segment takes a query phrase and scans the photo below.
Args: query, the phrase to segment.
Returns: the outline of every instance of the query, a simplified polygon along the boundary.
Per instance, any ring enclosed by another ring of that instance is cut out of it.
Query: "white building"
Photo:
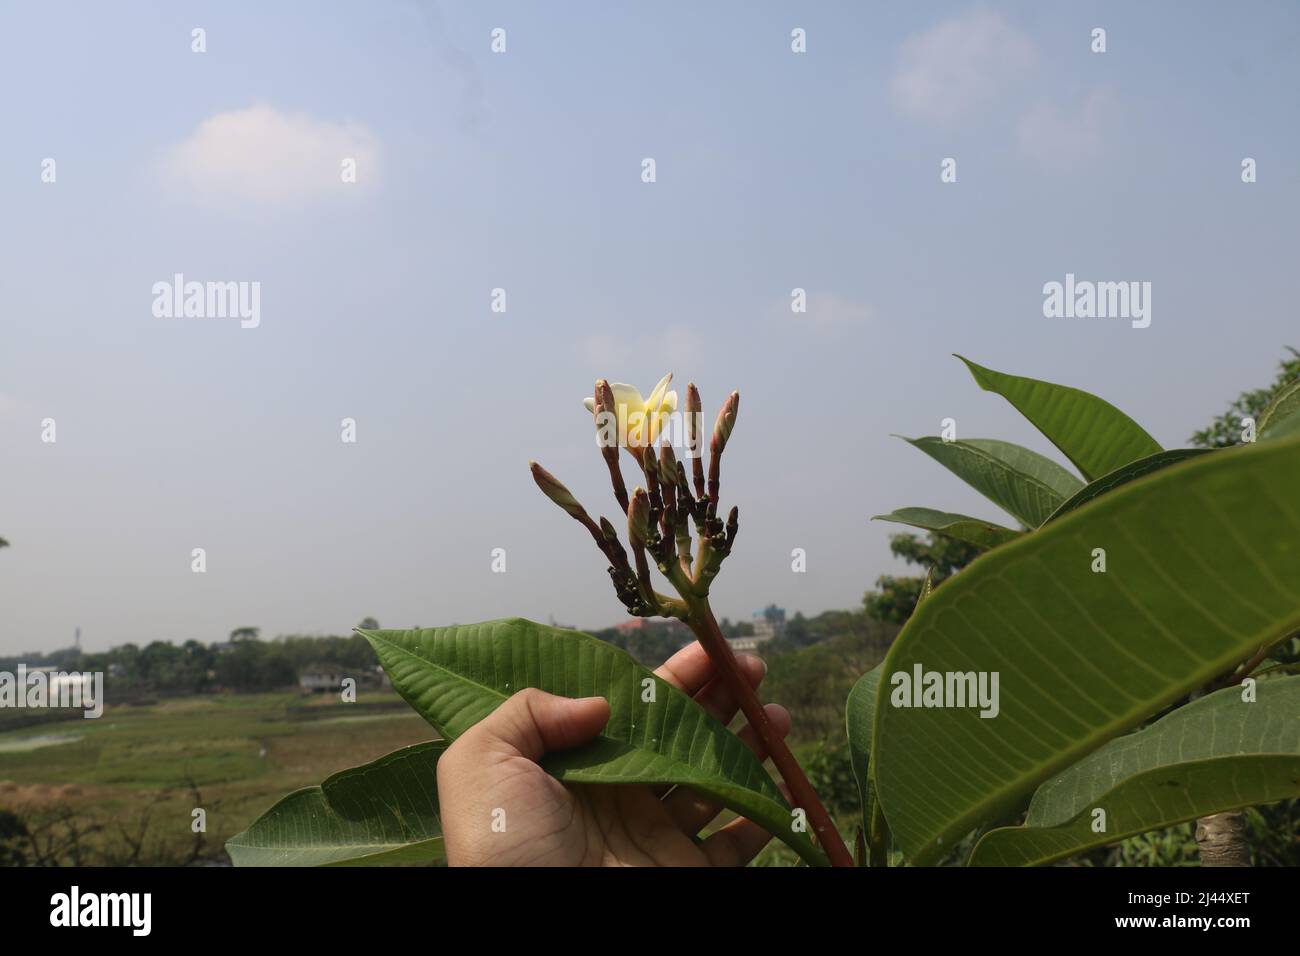
[[[727,638],[731,648],[737,651],[752,651],[780,636],[784,629],[785,617],[785,609],[770,605],[766,610],[754,612],[751,618],[752,635]]]

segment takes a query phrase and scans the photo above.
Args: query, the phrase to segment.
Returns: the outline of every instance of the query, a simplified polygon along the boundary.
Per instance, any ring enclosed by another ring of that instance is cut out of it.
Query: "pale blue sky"
[[[807,612],[856,605],[873,579],[895,567],[873,513],[916,504],[998,518],[994,508],[890,432],[930,434],[952,415],[961,437],[1001,437],[1049,450],[1003,401],[976,388],[952,351],[993,367],[1086,387],[1122,406],[1168,447],[1179,445],[1239,391],[1270,381],[1284,344],[1300,344],[1294,304],[1300,165],[1300,9],[1291,3],[889,4],[662,3],[73,4],[0,2],[0,449],[0,653],[63,646],[80,624],[89,648],[159,639],[218,640],[237,624],[284,632],[345,632],[366,614],[394,627],[520,615],[596,627],[623,619],[595,548],[530,482],[526,462],[536,457],[600,513],[613,506],[580,402],[598,375],[648,388],[666,371],[701,385],[709,419],[732,387],[743,401],[724,476],[724,500],[741,506],[741,538],[714,590],[717,611],[736,618],[770,601]],[[1041,288],[1066,276],[1152,282],[1153,324],[1043,318]],[[261,282],[261,324],[153,317],[151,286],[179,272],[192,279]],[[339,182],[338,155],[361,155],[357,184]],[[809,290],[810,315],[789,313],[792,288]],[[491,288],[507,289],[508,313],[489,312]],[[939,183],[942,158],[957,159],[958,183]],[[190,573],[191,548],[207,549],[208,573]],[[340,442],[341,418],[357,419],[358,443]],[[1107,53],[1089,52],[1090,30],[1107,29]],[[1258,160],[1258,183],[1239,180],[1245,156]],[[807,574],[790,572],[792,548],[807,550]],[[191,28],[207,30],[207,53],[191,53]],[[642,157],[656,158],[658,182],[640,181]],[[807,30],[807,54],[790,52],[793,27]],[[493,27],[508,31],[505,54],[489,51]],[[490,573],[495,547],[507,549],[507,574]],[[57,444],[40,441],[45,417],[57,420]],[[56,159],[57,182],[40,182],[44,158]]]

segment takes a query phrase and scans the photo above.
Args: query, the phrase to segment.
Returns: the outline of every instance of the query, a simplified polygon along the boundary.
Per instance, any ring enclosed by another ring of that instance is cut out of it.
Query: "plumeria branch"
[[[658,616],[673,617],[684,620],[687,612],[683,602],[656,593],[651,589],[642,591],[642,576],[631,569],[626,551],[619,540],[614,526],[603,515],[598,526],[568,489],[537,462],[529,462],[533,478],[544,494],[586,528],[610,564],[608,570],[617,596],[631,614],[638,616]],[[638,550],[639,563],[644,560],[644,554]],[[643,580],[649,579],[648,568]]]
[[[616,501],[627,515],[631,564],[612,524],[602,516],[598,525],[565,487],[536,462],[530,463],[535,482],[550,499],[586,527],[607,560],[616,594],[631,615],[675,617],[688,625],[706,651],[721,679],[725,682],[786,783],[795,806],[802,809],[833,866],[853,866],[852,859],[830,817],[789,748],[771,725],[757,695],[745,677],[707,602],[710,588],[738,535],[738,508],[732,507],[725,522],[718,518],[722,456],[738,416],[739,394],[733,391],[720,411],[712,433],[707,485],[700,450],[701,397],[694,384],[687,386],[686,437],[691,459],[693,489],[669,444],[658,444],[664,418],[676,410],[676,393],[667,390],[672,374],[664,377],[646,402],[634,387],[598,380],[588,408],[596,417],[600,450],[608,469]],[[625,447],[641,469],[645,484],[627,494],[618,457],[618,447]],[[672,598],[655,592],[650,572],[651,559],[680,597]],[[691,557],[691,523],[698,541],[694,562]],[[617,438],[610,435],[617,424]]]

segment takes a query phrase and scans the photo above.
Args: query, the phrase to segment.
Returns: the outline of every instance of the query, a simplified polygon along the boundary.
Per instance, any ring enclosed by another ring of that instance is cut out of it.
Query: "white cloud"
[[[1031,69],[1036,59],[1035,47],[1031,39],[997,13],[981,9],[943,21],[932,29],[905,39],[900,51],[899,64],[890,84],[895,105],[903,112],[918,119],[945,124],[986,107],[1008,86]]]
[[[201,202],[295,203],[365,188],[372,184],[377,172],[378,144],[367,128],[355,123],[334,123],[282,112],[262,104],[251,108],[219,113],[203,121],[187,139],[169,149],[162,159],[162,174],[168,185]],[[343,182],[342,172],[344,159],[356,160],[356,183]]]
[[[1101,152],[1107,128],[1114,115],[1116,99],[1108,90],[1096,90],[1086,95],[1076,112],[1068,112],[1047,101],[1041,102],[1029,109],[1019,120],[1017,131],[1018,148],[1023,155],[1032,160],[1057,167],[1067,167],[1094,160]]]

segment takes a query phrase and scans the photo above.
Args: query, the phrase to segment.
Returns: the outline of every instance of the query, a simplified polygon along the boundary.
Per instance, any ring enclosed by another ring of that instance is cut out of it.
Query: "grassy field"
[[[307,697],[294,692],[259,694],[208,695],[166,699],[145,705],[111,707],[97,720],[78,718],[0,732],[0,810],[15,813],[38,837],[46,862],[102,864],[150,864],[224,860],[222,844],[288,792],[316,784],[334,772],[372,760],[400,747],[433,738],[436,733],[393,692],[362,693],[355,704],[343,704],[335,694]],[[795,856],[777,845],[764,854],[763,863],[792,863]],[[207,833],[192,833],[192,811],[198,806],[207,810]],[[796,747],[802,759],[812,755],[811,744]],[[32,863],[30,844],[25,862]]]
[[[392,692],[361,693],[356,703],[342,703],[336,695],[305,697],[296,692],[172,698],[144,705],[108,707],[98,720],[78,718],[0,733],[0,809],[15,813],[29,830],[48,829],[44,836],[51,857],[67,862],[79,854],[84,862],[183,862],[193,858],[220,859],[221,845],[287,792],[315,784],[332,773],[376,758],[397,748],[435,737],[435,732]],[[206,810],[207,834],[192,833],[192,811],[198,806]]]

